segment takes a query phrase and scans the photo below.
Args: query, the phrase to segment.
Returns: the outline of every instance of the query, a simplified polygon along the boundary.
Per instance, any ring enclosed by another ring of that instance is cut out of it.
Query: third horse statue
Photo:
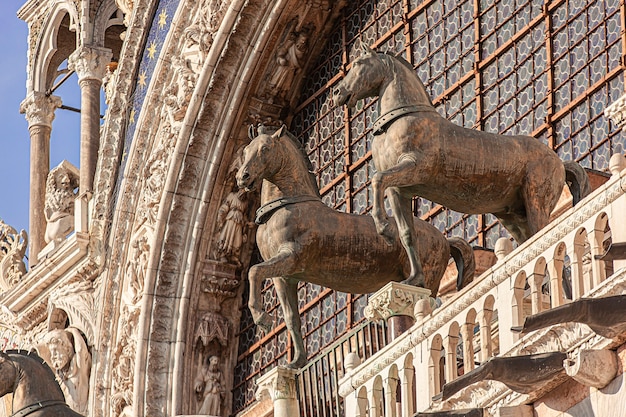
[[[377,171],[372,180],[374,199],[372,212],[378,233],[391,240],[394,228],[390,227],[384,208],[385,190],[397,225],[399,236],[411,262],[411,273],[405,282],[423,287],[423,276],[415,243],[416,235],[412,223],[411,199],[415,196],[420,196],[459,212],[471,214],[493,213],[518,242],[523,242],[549,223],[549,217],[557,202],[567,179],[575,203],[591,191],[585,170],[576,162],[564,162],[549,148],[533,137],[501,135],[460,127],[439,115],[419,78],[410,64],[401,58],[384,53],[377,53],[365,45],[363,54],[353,62],[350,70],[334,89],[334,104],[353,107],[359,99],[378,96],[379,117],[373,125],[372,158]]]

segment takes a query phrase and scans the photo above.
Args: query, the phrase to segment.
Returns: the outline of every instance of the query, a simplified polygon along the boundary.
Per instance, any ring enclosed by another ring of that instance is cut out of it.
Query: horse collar
[[[269,202],[260,207],[256,212],[255,223],[259,225],[266,223],[270,218],[275,211],[285,206],[302,202],[311,201],[319,201],[319,198],[311,196],[299,196],[295,197],[280,198]]]
[[[407,114],[419,112],[437,112],[432,106],[428,105],[409,105],[396,108],[389,111],[380,116],[374,123],[373,128],[373,135],[379,135],[385,133],[385,132],[390,124],[399,118]]]
[[[63,405],[68,406],[65,402],[61,400],[47,400],[38,402],[25,407],[14,413],[9,417],[24,417],[34,412],[44,408],[53,406],[58,405]]]

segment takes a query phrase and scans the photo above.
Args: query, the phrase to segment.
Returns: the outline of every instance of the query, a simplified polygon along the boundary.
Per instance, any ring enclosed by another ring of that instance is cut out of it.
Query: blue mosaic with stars
[[[123,152],[117,185],[119,188],[128,157],[128,155],[134,135],[138,118],[145,100],[147,90],[153,75],[155,67],[165,40],[170,29],[173,17],[181,0],[160,0],[154,15],[144,49],[143,55],[140,62],[135,82],[135,89],[132,96],[130,110],[128,114],[128,120]]]

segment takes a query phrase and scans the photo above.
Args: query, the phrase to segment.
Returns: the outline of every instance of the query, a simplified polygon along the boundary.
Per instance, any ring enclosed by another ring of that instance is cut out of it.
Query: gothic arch
[[[74,3],[69,1],[58,1],[52,8],[45,19],[37,44],[34,62],[31,69],[31,83],[28,87],[29,91],[38,91],[45,92],[52,84],[58,75],[57,70],[58,66],[76,49],[78,35],[74,35],[73,44],[69,38],[71,34],[63,32],[77,32],[79,17]],[[66,18],[68,19],[66,28],[61,26]],[[58,37],[60,34],[65,37],[60,44]]]

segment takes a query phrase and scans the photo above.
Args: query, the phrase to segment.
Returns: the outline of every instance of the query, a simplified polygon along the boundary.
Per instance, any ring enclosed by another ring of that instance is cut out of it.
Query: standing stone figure
[[[220,416],[220,410],[225,391],[222,385],[222,374],[219,368],[219,358],[211,355],[203,365],[198,374],[195,381],[194,386],[197,397],[201,405],[197,413],[203,415]]]
[[[277,67],[269,82],[269,86],[270,94],[283,101],[290,90],[295,76],[301,69],[305,62],[306,54],[309,48],[309,30],[305,29],[299,32],[294,31],[290,32],[284,44],[279,47],[276,56],[276,61]]]
[[[231,191],[218,211],[217,222],[220,226],[216,252],[216,258],[222,262],[228,262],[240,266],[241,264],[239,258],[242,246],[247,240],[247,235],[248,223],[246,219],[246,213],[248,202],[246,190]]]
[[[44,344],[48,351],[48,355],[41,355],[50,357],[47,362],[55,373],[58,381],[64,393],[68,405],[74,410],[82,414],[86,414],[87,412],[89,389],[89,381],[91,366],[91,356],[84,340],[82,336],[78,330],[74,328],[69,328],[64,330],[60,329],[53,330],[47,333],[44,338]]]
[[[74,228],[74,201],[77,194],[77,189],[79,182],[79,174],[77,169],[67,161],[62,161],[57,167],[50,171],[47,178],[46,185],[46,195],[44,213],[47,223],[45,235],[45,241],[48,243],[54,240],[63,240]]]

